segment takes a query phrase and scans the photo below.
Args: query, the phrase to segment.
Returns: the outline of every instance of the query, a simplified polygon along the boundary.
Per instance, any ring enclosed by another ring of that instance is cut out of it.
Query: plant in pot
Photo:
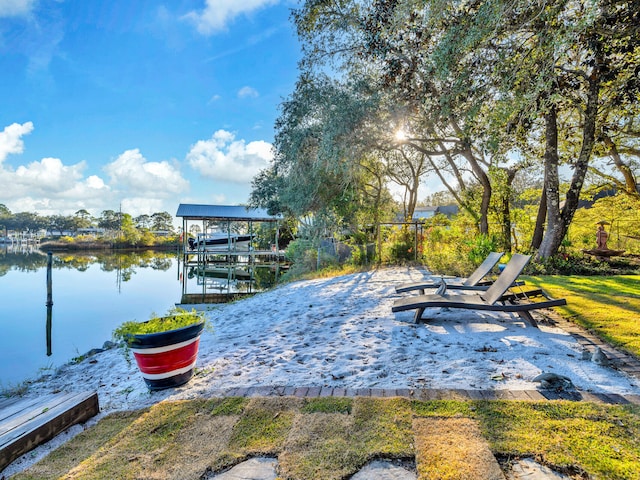
[[[185,384],[192,378],[197,356],[200,336],[205,327],[211,328],[205,313],[194,310],[188,311],[174,306],[167,314],[160,316],[153,314],[150,319],[144,322],[128,321],[119,326],[113,333],[114,340],[122,344],[128,359],[131,351],[147,385],[150,390],[160,390]]]

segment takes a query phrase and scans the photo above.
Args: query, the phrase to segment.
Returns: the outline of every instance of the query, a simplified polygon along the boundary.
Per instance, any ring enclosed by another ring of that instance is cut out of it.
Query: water
[[[55,254],[53,260],[52,281],[53,285],[50,344],[51,354],[48,356],[47,321],[46,254],[39,252],[14,254],[1,251],[0,258],[0,390],[15,387],[27,379],[37,377],[49,369],[53,369],[94,348],[100,348],[119,324],[127,320],[146,320],[152,312],[162,313],[181,302],[182,286],[178,269],[179,263],[176,254],[145,253],[113,254]]]

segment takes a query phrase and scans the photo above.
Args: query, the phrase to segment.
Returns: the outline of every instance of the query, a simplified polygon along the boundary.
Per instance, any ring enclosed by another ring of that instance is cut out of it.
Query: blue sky
[[[83,207],[95,215],[109,208],[137,215],[165,210],[174,215],[179,203],[239,204],[247,202],[251,178],[270,161],[273,127],[281,101],[294,90],[300,49],[288,16],[296,3],[292,0],[0,0],[0,70],[3,76],[0,97],[0,202],[14,212],[35,211],[41,214],[71,214]]]

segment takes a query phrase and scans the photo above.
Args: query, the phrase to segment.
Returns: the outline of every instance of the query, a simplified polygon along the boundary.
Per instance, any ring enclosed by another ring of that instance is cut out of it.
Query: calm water
[[[39,376],[43,369],[54,368],[94,348],[100,348],[119,324],[127,319],[146,320],[152,312],[162,313],[181,302],[182,286],[180,280],[178,260],[176,254],[147,253],[118,255],[114,254],[85,255],[77,254],[54,254],[52,276],[53,283],[50,345],[51,353],[47,355],[48,344],[47,339],[46,275],[47,255],[42,253],[16,254],[0,250],[0,389],[14,387],[26,379]]]

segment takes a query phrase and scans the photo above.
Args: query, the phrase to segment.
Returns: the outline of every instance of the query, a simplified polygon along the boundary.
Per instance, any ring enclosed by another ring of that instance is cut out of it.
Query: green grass
[[[567,305],[557,309],[564,317],[591,331],[604,340],[640,358],[640,275],[634,275],[603,277],[599,276],[531,276],[523,277],[527,284],[539,286],[555,298],[566,298]]]
[[[616,479],[640,479],[640,407],[632,405],[618,406],[566,401],[538,402],[503,401],[411,401],[399,398],[299,399],[290,397],[245,398],[163,402],[147,410],[108,415],[95,426],[70,441],[32,467],[12,478],[16,480],[72,478],[76,479],[137,478],[197,479],[206,474],[226,469],[252,456],[273,455],[279,458],[281,479],[302,480],[348,478],[374,458],[397,458],[405,460],[428,458],[429,452],[420,451],[416,428],[421,419],[458,420],[467,419],[475,424],[492,451],[499,458],[527,456],[561,471],[578,474],[585,478]],[[447,466],[436,463],[427,466],[418,462],[417,470],[424,473],[419,478],[461,478]]]

